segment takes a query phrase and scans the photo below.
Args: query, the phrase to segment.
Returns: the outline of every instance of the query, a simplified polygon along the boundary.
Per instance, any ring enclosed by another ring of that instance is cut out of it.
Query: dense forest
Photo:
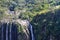
[[[0,40],[60,40],[60,0],[0,0]]]

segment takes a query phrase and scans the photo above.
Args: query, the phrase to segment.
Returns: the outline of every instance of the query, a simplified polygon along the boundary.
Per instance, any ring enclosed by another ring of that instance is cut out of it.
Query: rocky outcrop
[[[29,22],[26,20],[19,20],[21,19],[17,20],[17,22],[20,26],[18,27],[20,28],[19,33],[19,37],[18,35],[19,40],[30,40],[30,35],[28,27],[29,29],[28,25],[29,27]],[[22,30],[22,31],[21,32],[21,30]]]

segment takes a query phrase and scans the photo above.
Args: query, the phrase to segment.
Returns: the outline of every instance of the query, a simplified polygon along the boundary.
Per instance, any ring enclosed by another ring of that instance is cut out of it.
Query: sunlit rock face
[[[20,24],[17,24],[21,26],[19,26],[20,30],[19,28],[19,34],[18,39],[21,40],[30,40],[30,36],[29,29],[28,25],[29,27],[29,22],[26,20],[18,20],[16,21]]]
[[[10,20],[5,20],[5,21],[3,20],[3,21],[0,21],[0,38],[1,40],[30,40],[30,33],[29,34],[28,23],[27,23],[28,21],[27,22],[23,20],[19,20],[18,22],[17,20],[10,21]],[[19,22],[19,23],[18,23]],[[20,22],[21,22],[21,23]],[[23,22],[24,22],[24,23]],[[23,24],[22,24],[23,23]]]

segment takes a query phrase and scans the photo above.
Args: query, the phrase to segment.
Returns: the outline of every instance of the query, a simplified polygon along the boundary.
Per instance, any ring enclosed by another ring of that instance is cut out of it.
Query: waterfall
[[[9,37],[10,35],[9,39],[11,40],[11,33],[12,29],[11,31],[12,27],[12,22],[10,25],[10,32],[9,30],[10,34]]]
[[[6,25],[6,40],[8,40],[8,22]]]
[[[6,22],[8,23],[2,23],[0,24],[1,26],[1,39],[0,40],[17,40],[17,25],[14,23],[10,23]]]
[[[30,27],[31,37],[32,39],[30,40],[35,40],[34,37],[32,25],[30,23]]]
[[[2,28],[2,40],[3,40],[3,22],[1,26]]]

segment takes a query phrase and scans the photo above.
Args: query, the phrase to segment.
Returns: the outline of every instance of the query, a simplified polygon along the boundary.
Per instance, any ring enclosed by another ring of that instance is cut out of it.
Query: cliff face
[[[23,20],[20,20],[21,23],[15,22],[18,20],[14,21],[12,21],[8,20],[10,21],[6,20],[5,21],[1,21],[0,24],[0,39],[3,40],[1,39],[5,40],[9,39],[8,40],[12,39],[10,40],[30,40],[30,35],[28,27],[28,25],[26,25],[28,23],[26,21],[28,20],[25,21],[25,25],[24,25]],[[23,23],[23,24],[22,25],[22,23]]]
[[[60,31],[59,33],[60,29],[60,9],[58,10],[53,11],[55,12],[48,12],[45,14],[43,14],[39,15],[39,14],[34,17],[32,21],[32,23],[34,31],[35,39],[38,40],[60,40]]]

